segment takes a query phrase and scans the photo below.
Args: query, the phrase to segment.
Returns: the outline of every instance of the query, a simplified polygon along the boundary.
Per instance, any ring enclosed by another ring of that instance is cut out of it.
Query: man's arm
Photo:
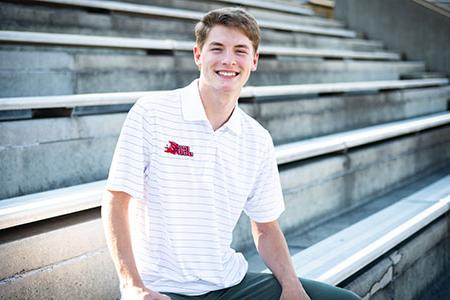
[[[255,244],[260,256],[268,267],[276,277],[282,288],[282,293],[280,299],[287,299],[310,300],[309,296],[306,293],[296,275],[294,269],[286,241],[277,221],[265,223],[258,223],[252,220],[252,232]]]
[[[103,196],[102,207],[101,211],[104,230],[107,244],[118,275],[120,283],[120,287],[123,294],[124,299],[149,299],[171,299],[168,297],[155,292],[151,291],[144,286],[137,269],[132,249],[129,227],[128,209],[131,197],[129,194],[122,192],[110,191],[106,190]]]

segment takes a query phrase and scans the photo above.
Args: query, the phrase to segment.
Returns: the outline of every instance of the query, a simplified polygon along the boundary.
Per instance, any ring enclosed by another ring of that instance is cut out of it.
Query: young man
[[[353,293],[321,283],[297,278],[293,268],[285,239],[276,221],[284,207],[273,144],[269,133],[236,106],[239,95],[251,72],[256,70],[258,61],[259,29],[255,20],[243,10],[226,8],[209,12],[196,26],[195,62],[200,71],[200,78],[184,88],[160,94],[155,97],[139,99],[129,112],[121,133],[111,167],[102,207],[102,214],[107,241],[120,281],[121,294],[124,299],[311,299],[360,299]],[[233,230],[242,211],[250,217],[253,235],[258,252],[273,274],[247,273],[248,266],[243,256],[230,248]]]

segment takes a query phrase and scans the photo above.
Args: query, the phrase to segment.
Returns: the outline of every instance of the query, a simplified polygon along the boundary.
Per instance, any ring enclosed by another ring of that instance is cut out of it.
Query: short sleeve
[[[244,211],[252,220],[262,223],[274,221],[281,215],[285,208],[276,158],[272,139],[270,138],[267,149],[262,162],[259,174],[256,179],[254,186],[247,200]]]
[[[143,199],[145,173],[148,166],[149,159],[148,157],[149,153],[146,141],[149,137],[149,131],[144,120],[145,111],[138,101],[130,110],[123,125],[116,147],[110,169],[106,187],[109,190],[126,192],[134,198]]]

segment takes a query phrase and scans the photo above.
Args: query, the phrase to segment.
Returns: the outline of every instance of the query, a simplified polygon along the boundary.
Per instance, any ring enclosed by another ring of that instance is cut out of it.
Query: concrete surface
[[[149,16],[136,14],[132,15],[118,12],[107,14],[85,10],[77,7],[69,8],[40,5],[14,3],[4,3],[0,12],[1,19],[0,24],[3,30],[37,31],[44,32],[115,36],[170,39],[194,41],[193,30],[196,21],[167,18],[153,18]],[[346,39],[334,37],[328,37],[303,33],[295,33],[279,31],[271,29],[262,29],[262,40],[264,44],[295,45],[306,47],[372,51],[370,50],[378,50],[382,47],[379,42],[355,39]],[[301,17],[289,15],[288,20],[295,20],[295,23],[304,24],[310,26],[320,26],[324,19],[308,17]],[[268,16],[272,16],[273,12],[265,12],[261,17],[266,20]],[[193,5],[192,0],[189,5]]]
[[[133,53],[123,51],[103,50],[91,49],[88,54],[85,49],[79,53],[77,49],[62,49],[60,53],[54,49],[47,55],[43,54],[47,51],[40,47],[21,47],[12,51],[4,50],[0,51],[0,61],[11,61],[11,65],[0,69],[0,73],[6,79],[0,82],[0,97],[31,96],[39,96],[61,94],[140,91],[177,88],[185,85],[199,75],[191,55],[170,56],[157,54],[145,55],[140,50]],[[425,67],[419,62],[360,61],[354,60],[324,60],[317,58],[283,57],[279,59],[267,58],[262,57],[257,70],[249,80],[248,85],[267,85],[313,83],[342,82],[374,80],[398,80],[402,74],[410,73],[423,72]],[[55,62],[51,57],[58,53],[67,58],[71,64]],[[40,66],[35,67],[22,60],[23,56],[40,62]],[[37,79],[33,80],[28,74],[36,74]],[[48,63],[56,66],[48,68],[44,66]],[[57,79],[59,84],[54,84]]]
[[[317,223],[312,223],[303,227],[303,229],[295,230],[286,235],[286,237],[291,255],[293,255],[334,234],[395,203],[400,199],[402,199],[435,182],[448,174],[450,165],[449,167],[441,169],[431,174],[422,173],[415,176],[406,184],[384,194],[371,199],[367,199],[360,205],[347,211],[341,213],[334,217],[328,217]],[[256,250],[252,245],[245,253],[245,255],[249,262],[250,271],[259,272],[263,271],[266,267],[256,252]]]
[[[8,198],[14,195],[25,194],[103,179],[105,178],[110,165],[118,134],[125,118],[125,114],[110,114],[99,118],[95,116],[89,116],[69,118],[39,119],[24,121],[0,122],[0,163],[1,167],[0,180],[2,188],[0,199]]]
[[[446,110],[447,102],[450,97],[450,87],[446,87],[418,89],[410,89],[399,91],[385,91],[380,93],[350,94],[343,94],[335,96],[307,97],[297,99],[293,97],[283,101],[282,97],[278,97],[281,101],[239,105],[271,132],[275,145],[333,133],[394,121]]]
[[[107,115],[40,119],[6,122],[0,123],[0,155],[2,159],[0,164],[4,171],[0,176],[0,181],[5,188],[0,192],[0,199],[98,180],[106,178],[110,162],[125,114],[109,114]],[[345,117],[352,105],[344,105],[339,113],[336,104],[342,100],[332,98],[328,104],[326,98],[309,101],[312,109],[315,105],[317,111],[310,114],[307,109],[299,111],[298,123],[294,126],[295,130],[291,129],[289,135],[296,134],[296,138],[302,138],[338,132],[342,130],[369,125],[373,125],[389,117],[385,115],[381,116],[377,112],[385,112],[374,105],[372,112],[360,118]],[[416,114],[428,113],[428,109],[445,110],[445,99],[439,100],[438,96],[441,91],[444,95],[448,92],[448,88],[436,89],[428,99],[432,99],[436,104],[432,105],[423,97],[419,97],[418,101],[426,101],[420,105],[422,110],[406,113],[409,109],[402,110],[395,106],[390,110],[394,113],[393,119],[399,119]],[[285,138],[288,130],[281,121],[282,114],[274,125],[268,127],[276,143]],[[261,115],[267,116],[270,110],[268,107]],[[405,99],[406,95],[400,95],[397,99]],[[404,146],[414,149],[413,144]],[[417,91],[418,95],[423,96],[422,91]],[[384,102],[384,107],[388,101],[381,97]],[[413,103],[412,99],[408,99],[409,105]],[[324,165],[324,169],[333,167]],[[369,97],[368,102],[375,98]],[[345,115],[339,117],[340,112]],[[359,114],[357,109],[354,115]],[[413,99],[415,94],[411,92]],[[266,109],[263,103],[262,108]],[[358,97],[353,100],[358,101]],[[370,107],[368,103],[365,107]]]
[[[416,300],[425,300],[446,299],[450,299],[450,267],[443,271],[433,283],[424,291],[422,293]]]
[[[69,7],[59,7],[51,4],[37,5],[32,3],[28,3],[24,5],[5,5],[5,24],[10,20],[14,20],[14,16],[17,11],[18,7],[27,15],[21,20],[29,20],[28,24],[35,24],[43,26],[49,24],[49,13],[57,11],[61,17],[51,19],[55,26],[59,28],[73,26],[100,29],[110,29],[121,30],[119,25],[123,25],[123,29],[127,28],[134,29],[138,32],[153,22],[151,21],[152,15],[135,14],[131,16],[125,12],[115,11],[110,14],[105,11],[92,9],[80,8],[75,6]],[[257,8],[250,8],[247,10],[258,19],[270,20],[280,22],[287,22],[301,25],[331,28],[341,28],[343,25],[336,21],[319,18],[312,16],[303,16]],[[185,1],[184,5],[177,5],[168,1],[164,3],[160,1],[152,1],[150,4],[148,1],[141,4],[158,7],[181,8],[190,11],[202,13],[214,8],[226,6],[234,6],[226,3],[218,3],[211,5],[212,1],[207,2],[203,1]],[[195,22],[194,20],[187,20],[159,17],[159,21],[168,24],[172,22],[187,23],[192,26]],[[30,10],[35,10],[42,21],[34,20],[30,17]],[[174,27],[169,25],[166,29],[152,27],[158,31],[163,30],[169,30],[176,34],[170,27]],[[184,26],[186,31],[189,26]],[[12,12],[9,16],[6,12]],[[21,26],[26,26],[23,22]]]
[[[116,275],[104,244],[98,208],[93,210],[27,225],[5,231],[0,240],[1,261],[7,262],[7,267],[0,277],[1,294],[0,299],[22,299],[27,298],[50,299],[118,299],[118,284]],[[450,261],[449,252],[449,215],[436,221],[413,237],[342,284],[367,299],[408,299],[421,292],[424,286],[437,278],[442,272],[441,268],[448,267]],[[442,174],[448,174],[448,169],[439,171],[427,177],[416,178],[411,184],[370,202],[339,217],[324,222],[300,234],[288,235],[289,244],[294,245],[290,250],[294,253],[304,246],[295,243],[304,241],[305,234],[318,235],[308,243],[314,243],[324,235],[324,226],[328,228],[327,236],[390,204],[400,197],[408,194],[412,191],[430,183]],[[417,271],[428,270],[420,284],[416,284]],[[250,259],[251,269],[255,270],[255,261]]]
[[[106,248],[98,209],[75,214],[69,215],[42,222],[37,222],[14,228],[3,230],[0,239],[0,259],[2,267],[0,271],[0,299],[119,299],[118,282],[113,265]]]
[[[350,210],[415,180],[443,169],[448,172],[450,157],[450,127],[448,126],[363,147],[350,151],[286,165],[280,168],[287,210],[280,221],[283,230],[295,237],[292,251],[297,251],[327,234],[369,213],[371,209],[356,212],[344,221],[326,225],[299,241],[297,232],[309,229],[339,214]],[[38,298],[43,299],[118,299],[117,279],[104,244],[98,208],[75,214],[33,223],[2,231],[0,237],[0,299]],[[198,75],[192,57],[176,53],[173,57],[166,54],[134,51],[82,48],[61,48],[2,45],[0,52],[0,97],[49,95],[96,92],[165,89],[182,86]],[[105,178],[116,139],[124,114],[111,114],[100,117],[56,118],[1,123],[0,149],[2,198]],[[371,299],[405,299],[418,296],[449,264],[448,214],[375,263],[342,284]],[[38,5],[28,9],[9,2],[2,4],[0,23],[3,29],[13,29],[92,34],[100,32],[106,35],[122,34],[126,36],[151,34],[188,40],[192,39],[192,22],[151,20],[137,16],[62,8],[50,9]],[[422,62],[396,62],[310,59],[280,57],[263,59],[249,84],[254,85],[397,79],[403,74],[422,72],[426,69]],[[347,123],[358,127],[368,119],[376,123],[385,118],[401,118],[442,108],[442,102],[448,95],[448,87],[429,91],[385,92],[378,96],[364,95],[346,96],[355,111]],[[355,39],[338,39],[263,30],[266,41],[308,47],[321,47],[361,49],[379,49],[383,44]],[[236,229],[234,245],[239,249],[251,249],[252,241],[247,219],[242,217]],[[317,102],[315,114],[323,114],[323,107],[332,110],[340,106],[327,107],[331,102],[345,103],[336,94],[313,100]],[[380,110],[379,114],[358,113],[357,101],[365,103],[380,101],[380,106],[373,105],[372,110]],[[194,5],[192,1],[176,0],[155,0],[169,7]],[[197,10],[214,8],[218,3],[194,1]],[[269,122],[276,107],[265,107],[260,109]],[[373,204],[372,209],[389,204],[389,196],[383,203]],[[316,18],[299,18],[299,22],[317,22]],[[286,14],[272,13],[273,18],[283,19]],[[390,104],[396,112],[386,116]],[[423,274],[424,279],[417,284],[417,274]],[[254,9],[254,13],[268,14],[262,10]],[[283,132],[292,130],[284,126]]]
[[[81,213],[68,215],[50,220],[8,229],[2,231],[2,236],[0,239],[0,256],[2,263],[2,267],[0,271],[0,278],[14,277],[18,272],[24,273],[63,262],[74,257],[78,257],[90,252],[105,248],[105,242],[98,208]]]
[[[436,137],[450,136],[450,127],[420,134],[420,139],[410,136],[352,150],[345,155],[331,155],[298,163],[281,166],[279,170],[285,199],[286,211],[280,221],[282,228],[288,233],[301,230],[359,205],[368,199],[373,199],[413,180],[416,174],[428,174],[445,166],[449,166],[447,162],[450,157],[450,141],[441,141]],[[235,236],[240,236],[239,240],[235,240],[233,244],[236,248],[242,249],[252,244],[248,217],[242,216],[235,231]]]
[[[343,284],[346,288],[350,288],[365,299],[414,299],[420,295],[434,281],[439,279],[440,274],[449,268],[450,262],[450,258],[448,254],[450,242],[449,227],[449,218],[448,214],[436,221],[416,235],[392,250],[374,263],[363,270],[358,275],[351,278]]]
[[[427,1],[418,1],[400,0],[396,1],[382,0],[377,1],[365,0],[356,1],[344,0],[336,0],[335,10],[337,19],[346,23],[349,27],[364,33],[368,38],[383,40],[388,48],[405,54],[406,58],[410,60],[425,60],[430,70],[443,72],[450,76],[450,54],[448,50],[449,45],[450,27],[450,17],[437,12],[422,5],[419,3]]]

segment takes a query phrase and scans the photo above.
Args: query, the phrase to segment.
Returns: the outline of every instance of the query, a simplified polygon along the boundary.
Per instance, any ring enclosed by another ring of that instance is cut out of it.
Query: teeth
[[[219,71],[218,74],[224,76],[236,76],[236,73],[235,72],[231,72]]]

